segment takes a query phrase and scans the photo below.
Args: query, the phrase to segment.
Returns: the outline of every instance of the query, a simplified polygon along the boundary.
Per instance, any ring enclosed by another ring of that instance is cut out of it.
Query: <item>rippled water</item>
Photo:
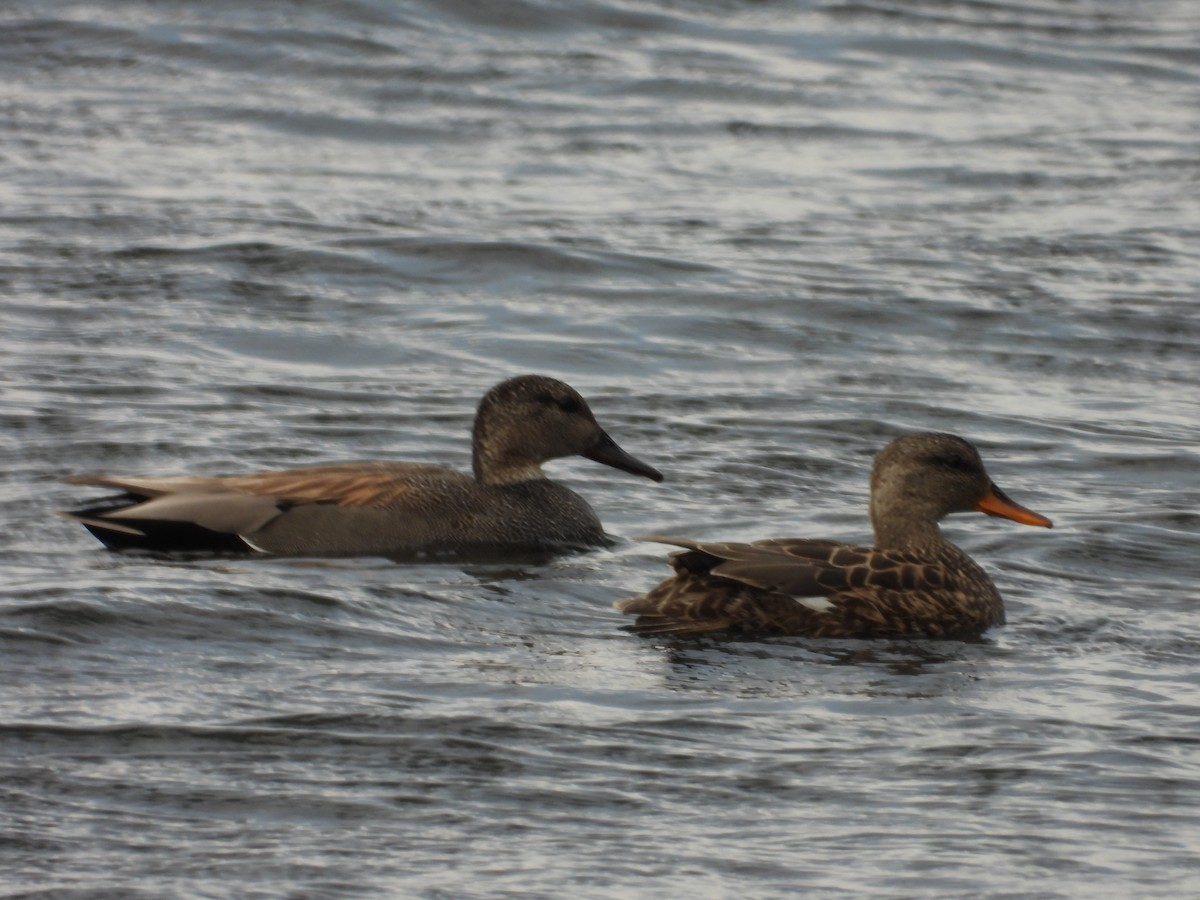
[[[6,892],[69,896],[781,896],[1180,896],[1200,892],[1200,642],[1192,583],[1200,553],[1200,219],[1200,12],[1190,0],[1049,2],[441,2],[91,3],[15,0],[1,11],[0,420],[5,504],[0,532],[0,864]],[[159,560],[105,553],[81,528],[50,514],[87,494],[58,480],[71,472],[210,473],[369,457],[467,464],[467,432],[476,400],[495,381],[526,370],[556,374],[581,390],[619,442],[669,476],[661,486],[579,460],[553,464],[553,473],[587,496],[611,531],[748,539],[791,534],[863,539],[869,456],[900,429],[952,430],[974,439],[1011,496],[1056,520],[1051,533],[973,516],[953,519],[948,530],[992,572],[1008,601],[1009,625],[980,642],[637,639],[622,631],[612,600],[653,585],[664,573],[665,548],[635,542],[540,564],[398,566],[378,560]]]

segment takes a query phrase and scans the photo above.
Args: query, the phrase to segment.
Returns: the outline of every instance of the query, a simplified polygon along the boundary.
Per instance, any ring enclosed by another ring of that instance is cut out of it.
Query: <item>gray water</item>
[[[1200,556],[1200,8],[1191,0],[744,2],[725,0],[105,2],[10,0],[0,11],[0,484],[0,893],[36,897],[779,897],[1174,897],[1200,894],[1200,641],[1194,584]],[[468,430],[476,401],[495,381],[532,370],[577,386],[621,445],[668,475],[662,486],[577,459],[551,464],[551,474],[587,496],[618,544],[540,563],[397,565],[381,560],[169,560],[111,554],[55,511],[96,495],[58,481],[70,473],[215,474],[366,457],[468,465]],[[1007,599],[1010,623],[979,642],[638,639],[610,604],[662,578],[667,549],[631,539],[652,532],[739,540],[788,534],[865,540],[869,458],[898,431],[950,430],[978,442],[998,484],[1057,524],[1051,532],[978,516],[954,517],[946,530],[991,572]]]

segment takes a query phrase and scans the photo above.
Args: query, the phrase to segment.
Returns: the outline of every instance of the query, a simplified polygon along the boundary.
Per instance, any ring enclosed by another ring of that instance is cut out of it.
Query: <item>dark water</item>
[[[84,3],[17,0],[0,9],[0,484],[0,866],[5,896],[238,897],[783,896],[1175,897],[1200,893],[1200,633],[1194,584],[1200,552],[1200,7],[1178,2],[444,2]],[[69,472],[210,473],[369,457],[467,464],[467,431],[475,401],[496,380],[527,370],[555,374],[579,388],[620,443],[669,475],[660,486],[578,460],[553,464],[553,473],[586,495],[615,535],[864,537],[869,456],[900,429],[953,430],[977,441],[1001,486],[1057,523],[1052,532],[962,516],[948,530],[992,572],[1008,600],[1010,624],[978,643],[707,640],[667,644],[626,635],[611,603],[663,575],[664,548],[636,543],[539,564],[395,566],[379,560],[167,561],[107,554],[80,528],[49,513],[92,494],[58,483]]]

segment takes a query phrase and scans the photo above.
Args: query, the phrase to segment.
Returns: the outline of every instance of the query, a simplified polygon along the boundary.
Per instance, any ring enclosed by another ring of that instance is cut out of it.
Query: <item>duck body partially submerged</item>
[[[686,548],[670,560],[675,573],[648,593],[616,603],[619,609],[638,618],[629,629],[644,634],[698,634],[711,632],[861,638],[904,635],[968,639],[1006,621],[1003,601],[991,578],[970,556],[943,536],[937,523],[951,512],[979,511],[1030,525],[1051,527],[1050,520],[1012,501],[988,476],[976,448],[959,436],[918,432],[898,437],[877,455],[872,472],[870,511],[876,539],[872,546],[856,546],[828,540],[790,538],[734,543],[652,536],[647,539]]]
[[[587,501],[566,486],[547,479],[541,467],[548,460],[576,454],[661,482],[661,473],[624,452],[598,424],[585,400],[567,384],[544,376],[528,375],[510,379],[494,387],[481,401],[473,429],[473,475],[434,465],[400,462],[357,462],[219,477],[188,476],[159,478],[94,475],[68,477],[70,483],[110,488],[122,493],[99,503],[65,513],[81,523],[108,547],[118,550],[329,556],[383,555],[396,557],[569,549],[604,544],[605,530]]]

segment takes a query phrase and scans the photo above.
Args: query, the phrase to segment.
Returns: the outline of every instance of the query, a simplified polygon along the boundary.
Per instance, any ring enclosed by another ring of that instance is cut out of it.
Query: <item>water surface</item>
[[[0,479],[6,499],[0,531],[0,866],[13,896],[781,896],[1180,897],[1200,891],[1200,692],[1193,584],[1200,547],[1198,240],[1200,16],[1191,2],[974,3],[510,2],[14,3],[3,11],[0,212]],[[618,543],[614,548],[537,563],[394,565],[381,560],[167,560],[108,554],[78,526],[50,514],[92,494],[58,481],[72,472],[219,473],[359,458],[410,459],[467,467],[471,413],[489,385],[521,371],[549,372],[577,386],[622,446],[668,474],[661,486],[576,459],[549,468],[590,500]],[[865,540],[869,458],[896,432],[949,429],[975,440],[1003,488],[1056,522],[1053,532],[958,516],[947,530],[991,572],[1008,600],[1009,624],[979,642],[637,639],[622,631],[612,600],[651,587],[665,572],[665,548],[630,539],[646,532],[740,539],[793,534]]]

